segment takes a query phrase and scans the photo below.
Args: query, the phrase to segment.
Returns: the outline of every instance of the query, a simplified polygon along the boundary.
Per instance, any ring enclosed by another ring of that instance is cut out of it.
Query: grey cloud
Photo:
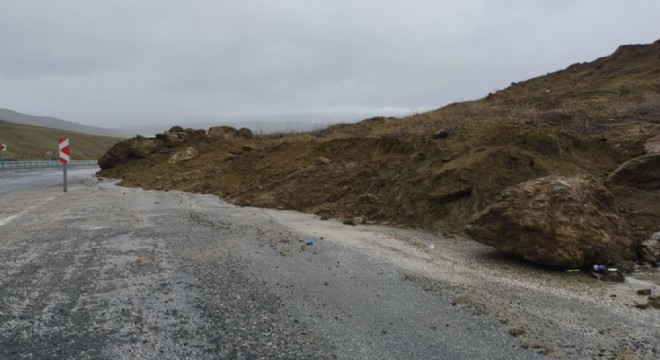
[[[338,111],[357,108],[383,112],[390,108],[418,109],[438,106],[453,101],[475,98],[508,84],[610,53],[620,44],[655,41],[660,31],[655,14],[660,13],[660,3],[652,0],[638,0],[633,4],[610,0],[540,1],[506,0],[502,1],[362,0],[284,0],[208,1],[141,0],[55,1],[24,0],[0,3],[0,106],[38,114],[79,113],[165,114],[199,116],[277,112]]]

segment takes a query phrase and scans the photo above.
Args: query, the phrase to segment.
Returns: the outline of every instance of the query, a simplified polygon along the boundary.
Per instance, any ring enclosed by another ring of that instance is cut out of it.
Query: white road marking
[[[51,201],[56,198],[54,197],[49,197],[44,201],[38,204],[32,206],[16,214],[15,214],[3,219],[0,219],[0,226],[3,226],[9,223],[15,219],[20,217],[24,215],[30,211],[43,205],[50,201]]]

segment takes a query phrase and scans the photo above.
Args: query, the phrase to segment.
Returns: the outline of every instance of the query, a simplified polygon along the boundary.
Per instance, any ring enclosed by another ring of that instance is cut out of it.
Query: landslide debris
[[[166,131],[182,141],[174,147],[158,139],[135,139],[115,145],[101,161],[102,176],[122,178],[122,185],[164,190],[173,189],[216,194],[228,201],[243,205],[297,210],[344,219],[363,217],[366,221],[418,227],[460,230],[474,213],[488,206],[505,187],[551,174],[589,173],[606,175],[626,158],[608,143],[582,137],[559,129],[512,123],[484,123],[480,124],[466,124],[451,137],[435,141],[430,135],[405,132],[373,135],[331,131],[325,134],[297,134],[276,138],[228,138],[209,135],[185,136],[183,132]],[[171,161],[183,151],[197,155],[183,161]],[[132,149],[152,149],[146,157]],[[374,120],[374,125],[382,121],[406,121],[398,120]]]
[[[531,261],[564,268],[584,268],[594,264],[611,264],[635,258],[636,245],[631,239],[627,225],[618,214],[615,205],[614,196],[597,180],[585,176],[571,177],[549,176],[525,182],[508,188],[499,195],[495,202],[474,216],[465,231],[476,240],[493,246],[504,251],[517,254]]]
[[[338,124],[319,131],[302,133],[256,135],[246,129],[216,127],[205,131],[175,127],[153,138],[137,137],[117,144],[100,159],[101,176],[121,179],[120,185],[162,190],[172,189],[215,194],[235,204],[302,211],[349,221],[358,218],[367,222],[445,230],[461,232],[473,215],[491,205],[502,191],[511,186],[550,175],[571,177],[585,175],[601,183],[626,161],[646,154],[650,139],[660,134],[660,41],[650,45],[623,46],[610,56],[520,83],[475,101],[452,104],[434,111],[402,118],[377,117],[354,124]],[[634,241],[639,242],[660,229],[660,190],[636,183],[626,175],[625,182],[608,182],[608,189],[614,197],[609,207],[621,216]],[[183,151],[194,156],[175,157]],[[652,168],[647,173],[657,174]]]

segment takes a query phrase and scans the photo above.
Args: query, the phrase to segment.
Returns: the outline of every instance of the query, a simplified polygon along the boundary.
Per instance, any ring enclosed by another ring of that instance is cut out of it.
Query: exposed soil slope
[[[243,205],[291,209],[341,218],[361,217],[371,222],[460,231],[474,213],[488,206],[504,188],[528,180],[552,174],[568,175],[585,174],[602,180],[623,162],[644,153],[644,141],[660,132],[660,41],[650,45],[623,46],[610,56],[517,84],[477,101],[453,104],[434,111],[404,118],[374,118],[355,124],[336,125],[315,133],[261,136],[213,136],[202,131],[172,129],[156,139],[135,138],[118,144],[101,159],[102,176],[120,178],[122,185],[158,189],[173,189],[216,194],[228,201]],[[659,229],[660,196],[657,192],[618,186],[614,191],[637,236],[641,238]],[[431,135],[440,128],[448,129],[449,137],[434,139]]]

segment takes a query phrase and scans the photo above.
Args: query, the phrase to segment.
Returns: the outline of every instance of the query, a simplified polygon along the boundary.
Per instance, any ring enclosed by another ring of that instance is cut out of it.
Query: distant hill
[[[30,115],[3,108],[0,108],[0,120],[3,120],[19,124],[39,126],[55,129],[59,129],[94,135],[106,136],[125,137],[131,135],[121,131],[90,126],[64,120],[53,117]]]
[[[59,129],[55,129],[15,123],[3,120],[0,120],[0,143],[7,145],[8,151],[0,153],[4,158],[35,159],[48,159],[47,151],[52,151],[53,155],[57,155],[59,137],[69,137],[71,145],[71,158],[76,160],[89,159],[96,159],[114,144],[122,140],[123,138],[91,135]]]

